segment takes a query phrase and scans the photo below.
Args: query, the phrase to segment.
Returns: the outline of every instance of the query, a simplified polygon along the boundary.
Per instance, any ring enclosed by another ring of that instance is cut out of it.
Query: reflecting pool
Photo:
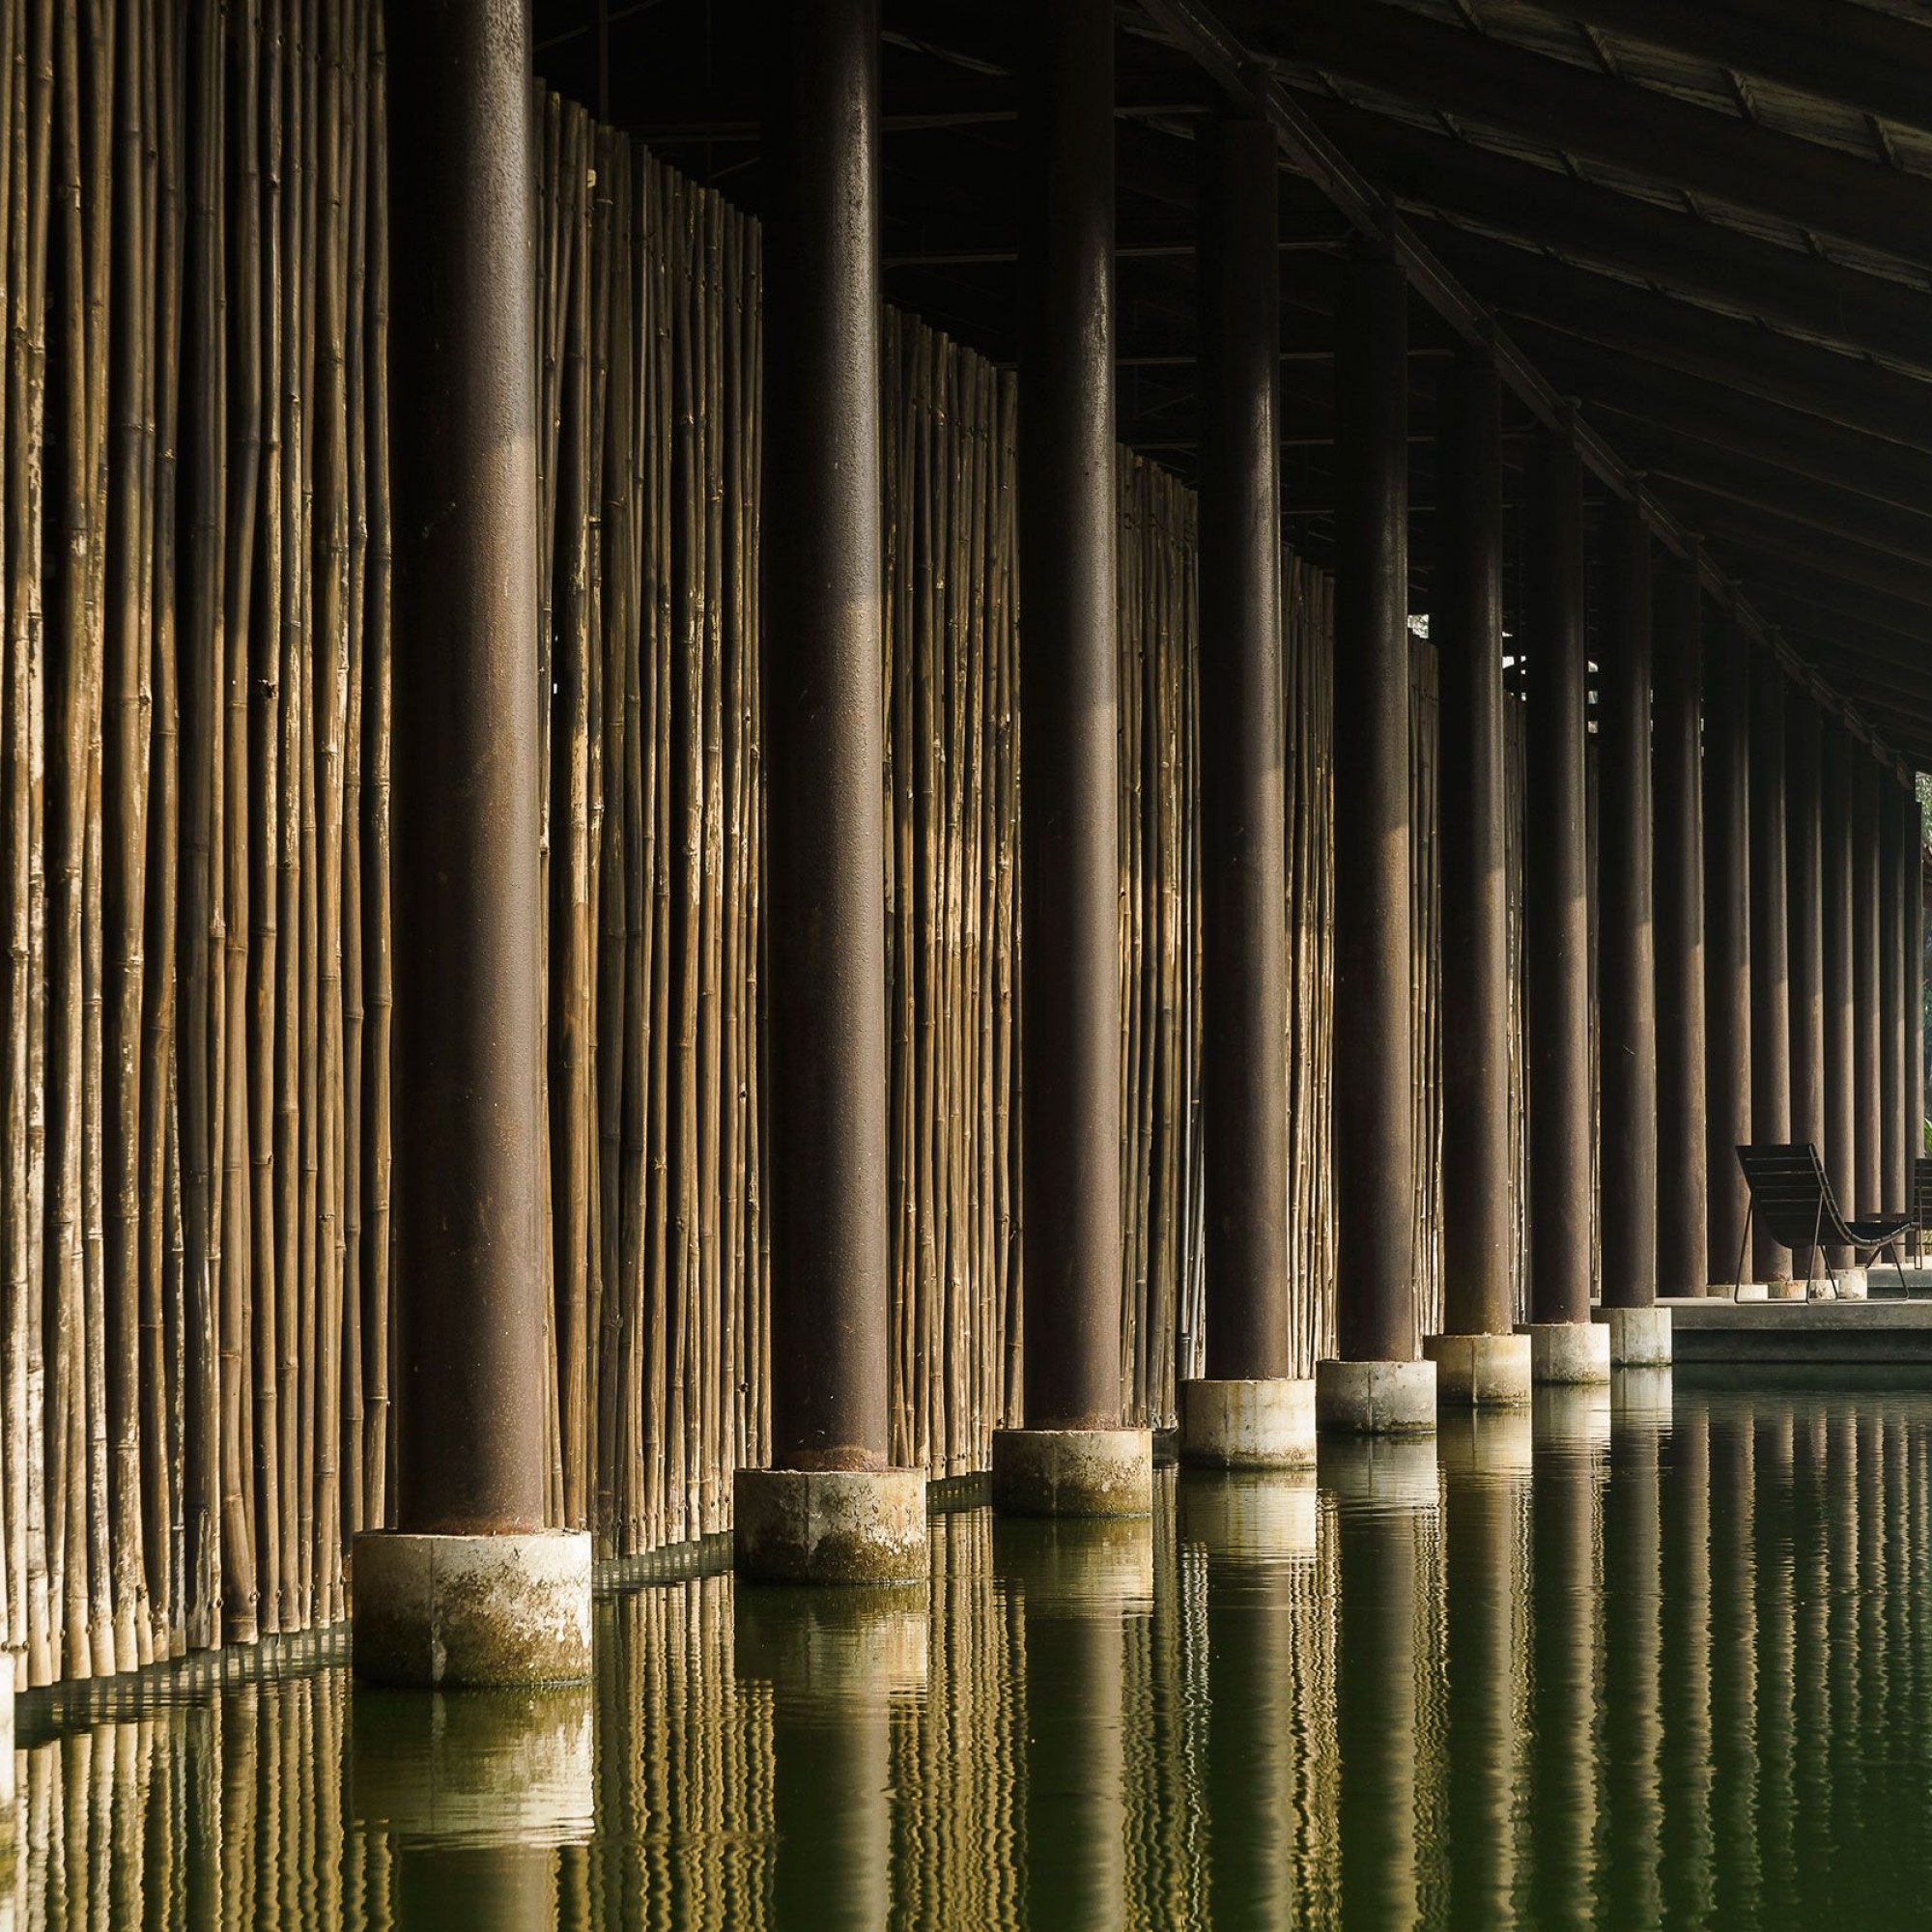
[[[936,1518],[930,1589],[857,1594],[738,1589],[725,1574],[637,1588],[599,1601],[598,1683],[578,1694],[437,1697],[355,1690],[334,1644],[246,1682],[215,1672],[21,1704],[16,1855],[0,1880],[0,1927],[16,1928],[846,1927],[1889,1926],[1932,1917],[1932,1395],[1869,1386],[1672,1389],[1668,1375],[1545,1395],[1529,1414],[1461,1420],[1433,1444],[1336,1445],[1306,1480],[1161,1478],[1156,1518],[1141,1524],[1011,1524],[974,1509]]]

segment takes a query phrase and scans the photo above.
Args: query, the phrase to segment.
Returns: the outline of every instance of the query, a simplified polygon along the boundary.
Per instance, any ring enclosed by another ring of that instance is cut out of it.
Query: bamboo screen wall
[[[101,1674],[221,1642],[336,1620],[346,1603],[343,1552],[355,1529],[386,1520],[390,1490],[389,629],[384,30],[376,0],[0,0],[0,206],[5,208],[0,1567],[7,1639],[22,1683]],[[616,1557],[724,1528],[732,1463],[765,1453],[768,1289],[760,1184],[759,242],[756,224],[553,97],[537,112],[554,1509]],[[1014,1415],[1021,1344],[1015,1002],[1019,753],[1011,378],[908,317],[887,328],[885,695],[895,1449],[942,1475],[982,1468],[992,1427]],[[1121,479],[1122,1159],[1127,1252],[1121,1367],[1131,1412],[1164,1425],[1177,1380],[1199,1358],[1199,1028],[1193,497],[1164,471],[1123,455]],[[1332,1332],[1329,600],[1325,578],[1291,559],[1286,566],[1294,1337],[1311,1364]],[[1435,1282],[1433,1078],[1418,1092],[1424,1282]],[[1427,645],[1417,645],[1417,825],[1429,822],[1434,711]],[[1433,877],[1418,874],[1419,1038],[1433,1040]]]

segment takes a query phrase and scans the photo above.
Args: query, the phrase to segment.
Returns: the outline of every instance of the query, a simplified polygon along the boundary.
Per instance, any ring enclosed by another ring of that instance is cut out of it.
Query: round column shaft
[[[1656,609],[1654,740],[1658,1072],[1658,1290],[1665,1296],[1701,1296],[1708,1283],[1707,1232],[1706,1069],[1701,765],[1702,613],[1697,558],[1666,560]]]
[[[1334,629],[1335,1051],[1349,1077],[1337,1082],[1334,1112],[1339,1362],[1318,1364],[1318,1411],[1323,1423],[1357,1429],[1434,1428],[1435,1365],[1418,1363],[1412,1249],[1409,655],[1407,620],[1406,286],[1394,259],[1362,253],[1344,271],[1338,327],[1337,554]]]
[[[1750,1139],[1759,1144],[1779,1144],[1790,1140],[1791,1099],[1785,814],[1785,696],[1783,675],[1776,663],[1761,657],[1753,664],[1750,678],[1749,815],[1750,1087]],[[1793,1269],[1791,1252],[1776,1239],[1764,1216],[1754,1219],[1750,1272],[1759,1283],[1787,1282]]]
[[[1904,951],[1906,1047],[1906,1105],[1905,1152],[1908,1192],[1905,1205],[1910,1208],[1917,1204],[1916,1177],[1918,1160],[1925,1156],[1924,927],[1923,850],[1922,821],[1916,787],[1908,787],[1905,798],[1906,929]]]
[[[1807,696],[1794,693],[1787,703],[1787,752],[1786,822],[1788,889],[1787,909],[1789,986],[1790,1139],[1825,1149],[1823,905],[1820,713]],[[1793,1274],[1808,1279],[1826,1268],[1824,1255],[1799,1252],[1793,1256]]]
[[[390,19],[388,60],[393,98],[411,104],[391,128],[394,567],[394,737],[407,751],[395,770],[397,1517],[400,1534],[358,1537],[355,1563],[355,1666],[370,1678],[452,1684],[579,1677],[588,1672],[589,1539],[547,1536],[543,1105],[533,248],[530,146],[531,64],[526,11],[512,0],[422,0]]]
[[[769,13],[765,149],[764,459],[761,487],[764,762],[768,790],[769,1181],[773,1470],[739,1472],[733,1499],[737,1563],[749,1576],[790,1581],[921,1580],[927,1575],[923,1473],[890,1468],[884,870],[879,785],[883,760],[879,354],[877,0],[807,0]]]
[[[1037,14],[1027,35],[1020,125],[1029,185],[1022,247],[1022,323],[1018,438],[1023,764],[1021,830],[1023,871],[1025,1430],[995,1433],[991,1474],[996,1506],[1052,1514],[1146,1513],[1151,1506],[1151,1436],[1122,1428],[1121,1326],[1122,1282],[1118,801],[1117,479],[1114,406],[1114,169],[1113,10],[1106,0],[1068,0]]]
[[[1846,1211],[1874,1216],[1883,1209],[1882,1119],[1879,1064],[1882,1052],[1880,938],[1881,867],[1879,818],[1880,775],[1874,759],[1861,752],[1854,752],[1854,895],[1853,921],[1854,1006],[1855,1208]]]
[[[1200,697],[1203,749],[1201,818],[1206,998],[1203,1010],[1206,1368],[1211,1379],[1280,1378],[1290,1374],[1286,1218],[1287,1129],[1285,886],[1286,870],[1276,395],[1279,355],[1278,156],[1272,128],[1264,121],[1218,118],[1203,128],[1199,246],[1202,422],[1200,494]]]
[[[1727,626],[1715,632],[1708,660],[1704,770],[1706,1018],[1707,1034],[1708,1264],[1713,1283],[1730,1286],[1736,1278],[1746,1226],[1747,1193],[1735,1150],[1751,1135],[1748,810],[1747,653],[1742,639]]]
[[[1839,1207],[1847,1214],[1857,1211],[1854,956],[1854,747],[1841,725],[1828,724],[1823,733],[1822,756],[1820,930],[1823,982],[1824,1130],[1821,1151]],[[1851,1266],[1855,1258],[1849,1249],[1832,1247],[1826,1257],[1835,1276]]]
[[[1905,1113],[1904,1089],[1905,1024],[1904,1017],[1905,873],[1903,825],[1905,795],[1889,774],[1881,773],[1879,796],[1881,851],[1880,902],[1880,1151],[1881,1170],[1880,1211],[1903,1208],[1907,1201],[1904,1136]]]
[[[1608,1335],[1589,1326],[1593,1264],[1588,875],[1586,813],[1586,671],[1581,465],[1573,444],[1540,436],[1533,447],[1527,477],[1524,596],[1528,702],[1526,781],[1527,836],[1524,912],[1527,980],[1530,1148],[1530,1323],[1534,1373],[1539,1380],[1604,1380],[1608,1375]]]
[[[1642,1309],[1655,1305],[1657,1282],[1657,1040],[1652,907],[1650,684],[1652,655],[1649,536],[1636,506],[1615,500],[1605,513],[1599,725],[1599,836],[1600,894],[1599,966],[1603,1299],[1606,1309]]]

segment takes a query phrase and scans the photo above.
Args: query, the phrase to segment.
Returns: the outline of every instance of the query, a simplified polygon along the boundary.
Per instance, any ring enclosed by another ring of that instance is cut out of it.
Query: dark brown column
[[[1879,1062],[1882,1050],[1880,938],[1881,857],[1879,824],[1880,775],[1874,759],[1861,748],[1854,751],[1854,1072],[1856,1149],[1856,1214],[1876,1215],[1883,1209],[1882,1110]]]
[[[1540,436],[1530,454],[1526,498],[1524,647],[1528,694],[1526,796],[1528,826],[1524,906],[1530,1100],[1530,1313],[1536,1323],[1588,1321],[1592,1275],[1592,1185],[1589,1056],[1588,923],[1585,780],[1585,656],[1580,460],[1569,442]]]
[[[1429,616],[1438,658],[1443,1108],[1454,1128],[1443,1136],[1444,1327],[1451,1334],[1510,1334],[1515,1321],[1509,1103],[1510,1025],[1500,563],[1500,384],[1488,357],[1457,365],[1443,376],[1439,396],[1437,546]]]
[[[1790,1139],[1790,1035],[1787,933],[1787,862],[1785,846],[1785,693],[1783,674],[1776,663],[1761,655],[1753,664],[1750,681],[1749,825],[1751,1140],[1761,1144],[1782,1143]],[[1753,1278],[1763,1283],[1789,1277],[1791,1253],[1774,1239],[1762,1217],[1754,1221],[1750,1263]]]
[[[1603,539],[1603,613],[1600,647],[1599,760],[1599,971],[1603,1301],[1607,1307],[1648,1307],[1657,1293],[1657,1039],[1652,916],[1651,615],[1650,538],[1636,506],[1614,498],[1605,513]]]
[[[1823,930],[1821,781],[1821,717],[1810,696],[1793,691],[1787,702],[1787,784],[1786,789],[1787,911],[1789,986],[1790,1139],[1823,1149],[1825,1142]],[[1794,1273],[1808,1276],[1825,1259],[1799,1253],[1793,1256]]]
[[[1904,1094],[1905,1023],[1904,1012],[1905,878],[1902,791],[1891,774],[1881,766],[1879,780],[1881,847],[1880,916],[1881,1006],[1880,1078],[1881,1211],[1902,1208],[1906,1202],[1904,1136],[1905,1108]]]
[[[1823,770],[1820,923],[1823,962],[1824,1125],[1823,1157],[1843,1212],[1854,1213],[1858,1191],[1856,1174],[1854,943],[1854,745],[1840,724],[1828,723],[1823,731]],[[1849,1249],[1830,1249],[1827,1258],[1834,1270],[1853,1264]]]
[[[1909,1185],[1916,1182],[1917,1162],[1925,1155],[1924,985],[1924,914],[1922,817],[1915,785],[1908,785],[1905,797],[1905,834],[1907,926],[1904,952],[1906,1040],[1906,1173]],[[1915,1206],[1916,1185],[1904,1205]]]
[[[1335,1044],[1338,1068],[1335,1101],[1339,1352],[1344,1361],[1413,1360],[1417,1346],[1413,1293],[1409,846],[1409,644],[1407,629],[1406,289],[1402,270],[1391,260],[1359,255],[1345,270],[1337,334],[1338,497],[1334,650]]]
[[[530,152],[531,66],[526,11],[509,0],[426,0],[392,14],[387,57],[392,99],[408,104],[390,129],[393,415],[394,570],[394,830],[398,1525],[407,1532],[468,1535],[542,1530],[546,1518],[544,1160],[541,1028],[533,242]]]
[[[764,755],[768,788],[769,1192],[772,1282],[773,1462],[787,1469],[877,1470],[889,1463],[884,891],[879,779],[882,763],[878,356],[876,0],[812,0],[773,11],[765,145],[765,454],[761,498],[764,632]]]
[[[1024,715],[1024,1124],[1025,1422],[1030,1429],[1104,1429],[1119,1425],[1122,1279],[1116,636],[1116,460],[1113,387],[1114,135],[1112,7],[1104,0],[1065,0],[1032,16],[1023,115],[1028,185],[1018,458]]]
[[[1286,1062],[1285,831],[1276,395],[1279,360],[1278,156],[1273,130],[1264,121],[1218,118],[1203,127],[1199,260],[1201,338],[1200,669],[1205,985],[1203,1019],[1206,1365],[1210,1379],[1280,1378],[1290,1374],[1286,1190],[1288,1100]]]
[[[1708,1265],[1714,1284],[1734,1282],[1746,1225],[1747,1193],[1734,1149],[1751,1137],[1749,860],[1748,856],[1748,648],[1728,622],[1712,633],[1707,659],[1704,774],[1706,1017],[1707,1029]]]
[[[1704,931],[1701,774],[1702,611],[1695,555],[1663,564],[1656,609],[1654,742],[1658,1059],[1659,1293],[1665,1295],[1702,1295],[1708,1281]]]

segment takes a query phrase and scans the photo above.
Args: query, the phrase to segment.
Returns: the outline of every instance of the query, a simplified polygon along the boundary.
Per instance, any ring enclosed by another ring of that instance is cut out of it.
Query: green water
[[[600,1601],[597,1686],[576,1696],[440,1698],[356,1692],[337,1661],[246,1682],[184,1684],[22,1704],[17,1854],[0,1891],[0,1927],[616,1927],[1881,1926],[1932,1922],[1932,1394],[1866,1387],[1700,1392],[1663,1379],[1541,1402],[1532,1415],[1446,1431],[1437,1445],[1334,1450],[1310,1482],[1163,1480],[1151,1524],[1037,1526],[964,1512],[935,1520],[931,1588],[900,1595],[743,1591],[720,1575]]]

